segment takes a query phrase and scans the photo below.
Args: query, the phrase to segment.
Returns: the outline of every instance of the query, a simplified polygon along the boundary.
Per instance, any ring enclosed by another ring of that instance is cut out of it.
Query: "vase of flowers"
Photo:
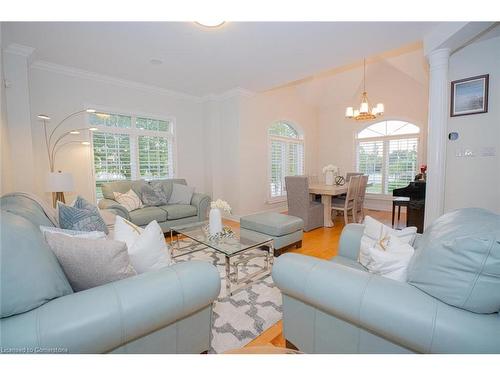
[[[421,174],[422,176],[422,180],[426,181],[427,170],[427,166],[426,164],[422,164],[420,167]]]
[[[211,209],[209,213],[209,232],[212,237],[223,231],[222,220],[222,216],[221,211],[229,213],[231,212],[231,208],[227,202],[220,199],[211,202]]]
[[[330,164],[326,166],[322,170],[325,175],[325,184],[333,186],[335,182],[335,178],[338,174],[338,167],[331,164]]]

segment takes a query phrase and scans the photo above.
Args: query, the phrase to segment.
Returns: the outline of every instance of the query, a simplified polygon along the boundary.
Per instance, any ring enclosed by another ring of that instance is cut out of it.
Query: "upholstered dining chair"
[[[304,231],[309,231],[323,226],[324,218],[323,203],[312,201],[309,192],[309,187],[308,178],[305,176],[285,176],[285,182],[287,194],[288,212],[289,215],[302,218],[304,222]]]
[[[349,182],[351,177],[354,176],[361,176],[364,174],[360,172],[348,172],[347,171],[346,176],[345,182],[347,183]]]
[[[332,210],[335,214],[337,210],[338,211],[343,211],[345,224],[347,225],[349,223],[348,216],[350,210],[353,218],[353,222],[356,222],[356,209],[355,202],[359,185],[360,176],[351,176],[348,183],[348,189],[345,197],[332,199]]]
[[[356,222],[361,223],[364,219],[365,215],[364,210],[364,203],[366,192],[367,185],[369,176],[367,175],[359,176],[359,183],[355,200],[355,213],[356,211],[355,220]]]

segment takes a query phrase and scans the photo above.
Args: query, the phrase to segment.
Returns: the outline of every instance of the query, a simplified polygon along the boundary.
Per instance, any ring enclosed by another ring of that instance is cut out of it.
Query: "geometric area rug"
[[[224,256],[210,249],[205,249],[174,258],[175,263],[192,260],[200,260],[210,262],[216,266],[221,276],[221,293],[213,305],[211,344],[209,353],[222,353],[229,350],[241,348],[254,339],[267,329],[282,319],[282,296],[280,291],[274,284],[271,276],[267,276],[230,296],[226,296],[225,283],[225,265]],[[241,266],[238,270],[242,278],[246,275],[255,271],[260,266],[264,265],[265,257],[258,257],[251,260],[245,265]],[[185,240],[181,240],[181,247],[191,245],[189,248],[204,247]],[[173,255],[177,255],[175,249]],[[254,250],[257,254],[260,250]],[[232,262],[237,259],[232,258]]]

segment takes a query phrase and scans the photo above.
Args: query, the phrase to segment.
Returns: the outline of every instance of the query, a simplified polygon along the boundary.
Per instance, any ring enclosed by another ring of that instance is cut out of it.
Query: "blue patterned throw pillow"
[[[85,231],[89,232],[94,231],[99,231],[109,233],[108,229],[102,217],[99,212],[98,208],[79,196],[78,196],[72,206],[66,205],[58,201],[58,206],[59,222],[60,228],[81,231]]]

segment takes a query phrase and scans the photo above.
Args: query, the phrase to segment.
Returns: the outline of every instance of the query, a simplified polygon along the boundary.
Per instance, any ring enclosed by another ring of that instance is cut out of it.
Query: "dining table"
[[[330,185],[318,183],[313,183],[309,185],[309,192],[313,200],[315,195],[321,195],[321,201],[324,207],[324,227],[333,227],[334,223],[332,219],[332,197],[341,195],[347,193],[348,188],[348,184],[340,185]],[[367,187],[371,186],[372,184],[368,182]]]

